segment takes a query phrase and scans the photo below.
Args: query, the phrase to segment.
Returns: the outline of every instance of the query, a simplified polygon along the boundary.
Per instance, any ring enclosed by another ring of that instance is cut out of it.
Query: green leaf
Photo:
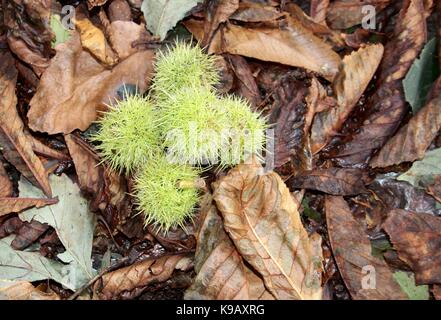
[[[394,280],[399,284],[402,289],[408,296],[410,300],[429,300],[429,289],[427,285],[417,286],[415,283],[414,274],[400,271],[393,273]]]
[[[55,35],[55,39],[53,39],[52,44],[52,48],[55,48],[57,44],[63,43],[69,39],[71,35],[69,30],[65,28],[61,22],[60,17],[60,16],[56,14],[52,14],[51,16],[50,25],[52,30]]]
[[[164,40],[168,31],[172,29],[178,22],[184,18],[186,13],[188,12],[200,2],[203,0],[144,0],[141,7],[141,11],[143,12],[147,25],[148,30],[156,36],[159,36],[160,40]]]
[[[439,148],[426,152],[425,157],[420,161],[415,161],[410,169],[405,173],[399,176],[396,180],[406,181],[416,187],[424,188],[433,183],[436,175],[441,175],[441,148]]]
[[[91,256],[92,250],[93,233],[95,228],[95,216],[88,210],[88,202],[81,196],[79,187],[75,184],[65,175],[59,177],[52,175],[49,179],[54,195],[59,198],[59,203],[38,209],[34,208],[20,214],[20,219],[29,222],[33,220],[48,224],[54,228],[66,251],[57,256],[60,260],[67,264],[68,271],[70,275],[70,280],[74,288],[79,288],[90,280],[94,275]],[[41,191],[33,186],[23,178],[19,183],[20,196],[32,198],[41,196]]]
[[[412,66],[403,81],[406,100],[410,103],[414,114],[425,104],[428,93],[432,85],[437,78],[440,72],[439,71],[437,56],[437,42],[436,38],[432,38],[425,46],[421,53],[420,58],[415,60]]]

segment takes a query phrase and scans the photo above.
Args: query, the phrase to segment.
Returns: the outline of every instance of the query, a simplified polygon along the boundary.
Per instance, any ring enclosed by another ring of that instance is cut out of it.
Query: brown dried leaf
[[[117,54],[120,60],[122,60],[139,51],[139,50],[135,45],[137,41],[141,41],[146,39],[150,39],[151,37],[143,24],[139,25],[137,23],[130,21],[115,21],[110,24],[109,33],[109,41],[112,47]]]
[[[317,72],[327,79],[332,81],[338,71],[338,67],[341,61],[337,53],[332,50],[331,47],[303,26],[297,20],[287,17],[285,23],[281,22],[278,28],[269,28],[265,27],[257,28],[245,28],[230,24],[224,29],[225,51],[232,54],[236,54],[254,58],[265,61],[270,61],[297,67],[300,67]]]
[[[215,32],[218,28],[220,24],[226,22],[229,18],[239,7],[239,0],[220,0],[216,1],[210,1],[206,4],[207,8],[206,17],[204,27],[204,38],[202,42],[202,46],[206,46],[210,42]]]
[[[362,12],[363,6],[370,5],[374,6],[377,14],[391,2],[391,0],[337,0],[332,2],[329,6],[327,14],[327,19],[330,26],[334,29],[346,29],[351,27],[362,23],[362,20],[367,14]]]
[[[50,228],[50,226],[46,224],[43,224],[37,221],[33,221],[29,223],[25,222],[17,226],[17,229],[13,230],[11,233],[17,234],[16,235],[10,246],[16,250],[23,250],[32,244]]]
[[[441,203],[441,176],[437,176],[439,177],[436,177],[434,183],[428,187],[428,191],[427,192],[431,195],[440,203]]]
[[[9,197],[12,195],[13,191],[13,186],[5,169],[3,163],[0,159],[0,198],[3,197]]]
[[[105,274],[101,279],[102,280],[95,282],[94,291],[97,295],[97,298],[107,300],[120,298],[120,295],[125,292],[131,291],[145,287],[152,283],[161,282],[168,280],[176,268],[188,269],[190,261],[188,257],[180,255],[176,255],[174,256],[165,256],[155,260],[150,259],[145,261],[139,262],[127,267]]]
[[[132,21],[132,17],[130,5],[124,0],[113,0],[110,4],[108,8],[108,13],[110,22],[121,21],[125,21],[130,22]]]
[[[268,22],[273,21],[285,15],[280,12],[275,8],[270,6],[266,6],[254,3],[241,2],[238,9],[230,18],[236,20],[244,22]]]
[[[54,291],[48,292],[43,291],[38,288],[34,287],[30,282],[24,281],[18,281],[0,280],[0,300],[60,300],[60,298]]]
[[[297,80],[288,78],[276,85],[274,97],[275,97],[275,104],[272,109],[270,116],[269,123],[275,124],[274,129],[274,143],[275,149],[273,153],[274,157],[274,163],[275,167],[280,167],[291,160],[295,165],[295,170],[306,170],[310,169],[310,155],[308,152],[308,144],[306,140],[307,136],[304,131],[306,109],[304,101],[308,93],[308,89],[304,87],[304,82]]]
[[[330,2],[330,0],[311,0],[310,13],[311,18],[317,23],[321,24],[326,25],[326,18],[327,12]]]
[[[380,43],[375,45],[369,45],[349,55],[344,58],[339,73],[334,81],[333,86],[337,99],[338,107],[316,114],[313,124],[311,134],[311,146],[313,154],[317,153],[329,142],[330,138],[338,132],[354,107],[367,87],[380,63],[384,49]]]
[[[2,216],[11,213],[15,213],[20,212],[31,207],[40,208],[49,205],[57,203],[58,199],[54,198],[50,199],[38,198],[27,198],[5,197],[0,197],[0,216]]]
[[[338,195],[342,196],[355,195],[362,193],[366,193],[365,183],[367,182],[367,175],[363,170],[357,169],[345,169],[333,167],[328,169],[317,169],[309,171],[304,171],[292,178],[288,184],[291,188],[318,190],[332,195]]]
[[[214,199],[224,219],[224,227],[242,256],[263,278],[267,289],[278,299],[322,299],[321,277],[322,263],[321,238],[317,233],[309,237],[301,222],[298,210],[298,205],[279,176],[274,172],[263,174],[263,168],[254,160],[252,164],[242,164],[231,170],[227,176],[221,179],[215,190]]]
[[[342,277],[351,295],[354,300],[401,300],[408,299],[407,295],[402,291],[399,285],[393,278],[393,274],[384,260],[374,257],[371,253],[371,244],[361,225],[354,219],[348,206],[344,199],[340,197],[327,196],[325,202],[325,206],[328,231],[333,253]],[[375,288],[370,288],[373,284],[371,276],[375,276]],[[370,285],[368,288],[363,288],[363,283]],[[366,283],[368,278],[370,283]]]
[[[50,26],[50,19],[51,1],[46,0],[24,1],[3,1],[4,24],[8,30],[7,36],[9,47],[14,54],[20,59],[31,66],[38,76],[47,68],[51,55],[51,42],[53,35]]]
[[[81,20],[75,20],[75,25],[78,30],[80,34],[80,38],[81,42],[83,48],[89,52],[102,63],[108,66],[112,66],[118,62],[117,56],[108,43],[103,32],[97,27],[93,25],[89,19],[83,19]]]
[[[192,286],[185,292],[185,299],[190,300],[200,299],[219,300],[266,300],[275,298],[266,290],[262,279],[251,269],[245,264],[236,248],[224,229],[222,220],[216,208],[213,204],[211,195],[207,195],[204,199],[201,208],[201,228],[199,232],[198,241],[195,257],[195,271],[197,275]]]
[[[409,123],[404,126],[387,142],[376,156],[370,162],[370,167],[385,167],[406,162],[410,162],[423,158],[428,148],[437,135],[441,127],[441,91],[439,91],[436,97],[431,100],[410,119]]]
[[[369,114],[363,124],[349,142],[343,145],[338,155],[344,165],[364,164],[368,162],[374,150],[383,146],[387,140],[396,130],[400,124],[404,115],[407,111],[403,90],[402,82],[414,60],[419,54],[426,39],[426,17],[428,12],[425,11],[423,0],[405,0],[398,18],[393,39],[386,44],[384,57],[379,69],[378,87],[367,103]]]
[[[249,66],[247,62],[243,57],[235,55],[228,55],[227,57],[236,76],[239,82],[238,87],[238,91],[239,95],[247,99],[253,107],[259,106],[262,100],[260,94],[260,92],[255,79]]]
[[[441,218],[427,214],[415,213],[398,209],[390,211],[386,220],[382,226],[388,234],[394,247],[397,251],[400,258],[404,261],[411,267],[415,274],[415,278],[418,285],[423,284],[428,284],[441,283],[441,251],[438,249],[441,248]]]
[[[24,132],[24,125],[16,109],[17,99],[15,93],[15,89],[17,78],[17,71],[14,65],[14,59],[10,53],[0,53],[0,95],[2,98],[0,101],[0,144],[3,148],[2,153],[6,160],[15,166],[18,171],[19,171],[35,185],[41,188],[47,196],[51,197],[51,189],[49,183],[47,174],[40,160],[35,154],[32,149],[32,143]]]
[[[106,104],[110,104],[115,97],[118,89],[126,84],[138,85],[138,92],[144,92],[149,84],[152,73],[153,53],[149,51],[143,51],[135,53],[115,66],[112,70],[107,70],[101,65],[88,53],[82,50],[79,35],[75,32],[68,41],[57,46],[57,55],[52,59],[51,64],[43,75],[36,93],[30,103],[31,107],[28,114],[30,128],[36,131],[46,132],[50,134],[63,133],[67,134],[76,129],[85,130],[96,120],[98,111],[106,109]]]

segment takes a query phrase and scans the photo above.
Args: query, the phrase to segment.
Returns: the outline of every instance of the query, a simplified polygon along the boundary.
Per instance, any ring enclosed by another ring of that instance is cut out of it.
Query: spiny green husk
[[[152,103],[149,99],[139,95],[128,95],[125,100],[116,102],[114,106],[109,106],[109,111],[105,112],[102,118],[98,121],[100,128],[96,134],[91,136],[91,140],[99,143],[97,148],[103,160],[107,162],[111,168],[120,172],[130,173],[144,164],[149,158],[158,153],[161,144],[160,139],[160,131],[158,130],[157,115]]]
[[[265,140],[265,134],[268,127],[266,120],[260,113],[253,112],[249,103],[243,99],[238,97],[229,95],[223,98],[218,101],[219,106],[227,116],[229,121],[229,139],[226,148],[220,152],[220,166],[223,167],[237,164],[246,160],[253,154],[259,157],[264,148]]]
[[[190,166],[177,164],[170,164],[168,160],[160,154],[158,157],[152,159],[143,167],[135,178],[135,197],[138,205],[145,218],[145,225],[153,223],[155,227],[162,231],[166,231],[173,227],[178,226],[183,227],[185,220],[191,217],[195,206],[199,198],[198,191],[194,188],[179,189],[178,185],[180,181],[193,181],[197,179],[199,172]]]
[[[199,46],[194,46],[178,40],[173,47],[169,47],[167,51],[160,51],[155,65],[156,69],[156,74],[153,80],[152,88],[155,98],[159,101],[163,101],[174,95],[183,88],[192,87],[204,87],[210,89],[219,82],[219,76],[215,65],[216,57],[205,54]]]
[[[164,137],[164,145],[167,150],[168,159],[173,162],[184,163],[198,166],[206,164],[212,164],[217,162],[219,158],[222,145],[226,143],[225,138],[220,134],[222,130],[228,123],[228,119],[227,114],[220,109],[217,104],[218,100],[214,93],[210,90],[204,87],[189,87],[181,90],[159,107],[162,113],[161,126]]]

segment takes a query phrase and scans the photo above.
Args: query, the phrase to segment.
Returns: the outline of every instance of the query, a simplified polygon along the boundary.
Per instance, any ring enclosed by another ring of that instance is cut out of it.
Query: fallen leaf
[[[8,230],[8,234],[12,234],[12,233],[16,235],[14,239],[11,243],[11,247],[16,250],[23,250],[27,248],[31,245],[49,230],[50,226],[41,223],[37,221],[33,221],[30,223],[26,222],[22,222],[18,217],[13,217],[12,219],[18,219],[21,223],[16,222],[13,220],[12,223],[12,230]]]
[[[188,12],[202,0],[144,0],[141,7],[141,11],[143,12],[149,30],[156,36],[158,36],[161,41],[165,39],[168,31],[174,27],[179,21],[183,19],[187,12]]]
[[[413,186],[423,188],[433,183],[436,175],[441,175],[441,147],[427,152],[424,157],[421,161],[415,161],[410,169],[406,172],[398,177],[397,179],[402,181],[406,181],[413,185]]]
[[[143,24],[140,25],[134,22],[130,21],[115,21],[110,24],[109,33],[109,41],[112,47],[117,54],[120,60],[122,60],[141,50],[135,46],[136,42],[151,38],[151,37],[146,30]]]
[[[270,61],[297,67],[300,67],[317,72],[329,80],[333,79],[337,73],[341,60],[337,53],[333,51],[331,47],[294,19],[287,17],[285,24],[280,23],[278,28],[269,28],[265,27],[257,28],[246,28],[231,24],[227,25],[223,32],[225,42],[224,51],[233,54],[241,55],[265,61]]]
[[[79,32],[82,47],[89,52],[102,63],[108,66],[112,66],[118,62],[118,58],[113,50],[108,43],[106,38],[103,32],[98,27],[94,26],[90,20],[86,18],[87,19],[75,20],[75,25]]]
[[[430,88],[440,74],[436,52],[437,46],[437,42],[436,38],[433,38],[427,42],[420,55],[420,58],[415,60],[412,66],[403,81],[403,85],[406,99],[411,105],[413,113],[416,114],[419,109],[425,104]]]
[[[278,175],[273,172],[263,174],[263,168],[253,160],[253,163],[239,165],[230,171],[228,175],[221,179],[215,190],[214,199],[224,219],[224,227],[242,256],[263,278],[267,289],[278,299],[322,299],[321,277],[322,263],[321,238],[317,233],[309,237],[301,222],[298,210],[299,204],[295,202],[286,186]]]
[[[0,278],[0,300],[60,300],[60,297],[54,292],[46,292],[42,291],[35,287],[29,282],[25,281],[17,281],[1,280]]]
[[[212,201],[212,195],[207,195],[202,202],[201,207],[201,228],[199,233],[195,256],[195,271],[197,275],[191,287],[187,289],[184,298],[188,300],[269,300],[274,298],[265,288],[263,280],[250,268],[245,263],[229,237],[223,227],[222,219]]]
[[[346,29],[351,27],[355,25],[361,24],[367,13],[363,11],[363,7],[367,5],[372,5],[375,9],[375,14],[377,14],[391,2],[391,0],[375,0],[371,1],[357,0],[338,0],[331,2],[327,10],[327,20],[332,29]]]
[[[108,14],[110,22],[123,21],[131,22],[132,20],[131,8],[129,4],[126,0],[113,0],[109,5],[108,10]]]
[[[411,267],[415,274],[416,284],[430,284],[441,283],[441,271],[439,267],[441,263],[441,253],[439,249],[441,246],[441,218],[427,214],[415,213],[398,209],[388,212],[388,217],[382,226],[389,236],[394,248],[397,252],[400,258],[404,261]]]
[[[58,201],[57,199],[35,198],[30,198],[4,197],[0,197],[0,217],[7,214],[20,212],[31,207],[39,208],[57,203]]]
[[[328,194],[345,196],[358,194],[368,192],[364,185],[368,180],[366,173],[362,170],[358,169],[346,169],[333,167],[328,169],[317,169],[308,171],[304,171],[289,180],[288,184],[291,188],[317,190]]]
[[[275,8],[271,6],[267,6],[254,3],[250,2],[251,3],[245,2],[240,2],[238,8],[235,13],[231,15],[231,19],[240,21],[245,22],[268,22],[273,21],[284,16],[284,14],[280,12]]]
[[[401,271],[398,271],[393,274],[394,279],[398,282],[403,291],[407,294],[410,300],[429,300],[429,289],[427,285],[416,286],[415,281],[414,274]]]
[[[344,58],[338,74],[333,84],[338,106],[317,114],[316,113],[311,131],[311,150],[313,154],[319,152],[341,128],[344,123],[370,82],[382,58],[384,50],[382,44],[376,44],[363,47]]]
[[[433,184],[428,187],[428,189],[427,193],[428,193],[431,195],[441,204],[441,175],[440,175],[435,178],[435,182]]]
[[[17,78],[17,71],[14,65],[14,59],[10,53],[0,53],[0,91],[2,98],[0,101],[0,144],[2,148],[3,157],[9,162],[28,179],[35,185],[40,187],[44,191],[47,196],[51,197],[51,189],[48,180],[47,174],[40,159],[36,156],[32,149],[32,143],[24,133],[24,125],[16,109],[17,97],[15,94],[15,89]]]
[[[408,109],[405,102],[402,82],[413,62],[420,52],[426,39],[426,18],[429,11],[425,11],[423,0],[405,0],[403,4],[396,24],[393,37],[386,45],[383,59],[380,65],[376,90],[368,100],[366,107],[369,112],[361,127],[358,127],[356,133],[351,140],[343,145],[338,154],[340,164],[346,166],[367,164],[373,152],[378,148],[382,147],[391,135],[395,133]]]
[[[298,171],[310,169],[310,157],[307,146],[307,135],[304,130],[306,109],[304,101],[308,94],[308,88],[305,88],[303,81],[287,78],[279,83],[277,83],[274,94],[275,102],[269,117],[269,123],[274,123],[274,152],[271,153],[274,155],[274,163],[275,167],[279,167],[290,161],[294,162]]]
[[[58,258],[64,262],[69,264],[72,284],[75,288],[79,288],[92,278],[94,274],[92,267],[92,262],[91,258],[93,235],[95,227],[95,216],[89,211],[87,202],[80,194],[79,188],[65,175],[59,177],[52,175],[50,181],[55,195],[59,197],[59,202],[51,206],[38,209],[31,209],[20,214],[20,219],[30,222],[35,219],[41,223],[46,223],[54,228],[58,236],[66,251],[58,255]],[[25,181],[21,180],[19,184],[19,188],[21,196],[28,196],[33,197],[38,196],[38,191]]]
[[[77,287],[73,285],[70,278],[73,276],[67,273],[66,266],[59,262],[45,258],[37,252],[24,251],[14,250],[11,246],[11,242],[14,236],[10,236],[0,240],[0,279],[15,281],[27,281],[31,282],[48,279],[52,279],[70,289],[75,290]]]
[[[212,1],[207,3],[207,10],[204,28],[204,38],[202,41],[202,47],[205,47],[211,40],[215,32],[218,28],[220,24],[226,22],[231,15],[239,8],[239,0],[220,0],[218,1]]]
[[[61,24],[60,16],[56,14],[51,14],[50,24],[52,31],[55,35],[55,37],[52,42],[52,47],[54,47],[55,48],[58,44],[66,42],[70,37],[70,31],[64,27],[62,23]]]
[[[176,255],[174,256],[165,256],[158,259],[151,259],[136,263],[132,265],[106,274],[98,281],[94,284],[94,291],[97,295],[97,298],[107,300],[121,298],[120,295],[125,292],[146,287],[150,284],[159,282],[163,282],[170,278],[174,270],[177,268],[189,269],[190,261],[188,257],[181,255]]]
[[[333,254],[337,263],[340,273],[351,295],[354,300],[404,300],[408,298],[394,279],[393,274],[384,260],[374,257],[371,252],[372,248],[368,237],[361,226],[354,218],[345,200],[341,197],[327,196],[325,202],[325,207],[329,238],[331,243]]]
[[[330,0],[311,0],[310,13],[311,18],[317,23],[321,24],[326,25],[326,19],[328,8],[329,8]]]
[[[82,50],[81,44],[78,33],[74,33],[70,40],[58,46],[56,56],[51,60],[51,64],[43,75],[38,88],[30,103],[30,109],[28,113],[29,125],[32,130],[51,134],[62,133],[66,134],[78,129],[85,131],[97,118],[98,112],[107,109],[106,105],[111,104],[116,95],[118,89],[124,85],[135,85],[140,93],[145,92],[152,75],[153,52],[149,51],[142,51],[135,53],[119,63],[111,70],[107,70],[88,53]]]
[[[436,97],[429,101],[428,104],[418,111],[416,115],[392,137],[388,141],[374,158],[370,162],[370,167],[385,167],[406,162],[410,162],[423,158],[427,149],[435,138],[441,128],[441,91],[439,91]]]
[[[9,197],[12,195],[13,191],[12,181],[10,179],[4,167],[4,163],[0,160],[0,198],[3,197]]]

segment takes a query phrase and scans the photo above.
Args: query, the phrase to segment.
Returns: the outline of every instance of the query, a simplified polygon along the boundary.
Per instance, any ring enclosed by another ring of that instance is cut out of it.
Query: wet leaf
[[[80,287],[93,277],[93,273],[91,256],[93,235],[95,227],[95,216],[89,211],[87,202],[80,194],[78,186],[71,182],[67,176],[63,175],[59,177],[51,175],[50,180],[55,195],[60,199],[57,204],[43,208],[37,209],[31,209],[19,215],[21,219],[28,222],[35,220],[41,223],[46,223],[54,228],[58,236],[66,251],[57,257],[64,262],[69,264],[72,277],[72,285],[76,288]],[[38,196],[38,191],[29,184],[24,181],[20,181],[19,189],[22,196],[29,196],[33,197]]]
[[[201,229],[199,233],[195,257],[195,270],[197,274],[193,284],[185,293],[185,299],[190,300],[200,299],[233,300],[245,300],[274,299],[272,295],[266,290],[262,279],[249,267],[245,263],[229,237],[223,227],[222,219],[212,201],[211,195],[207,195],[203,202],[201,215],[202,223]]]
[[[426,39],[426,18],[429,11],[425,11],[423,0],[405,0],[403,4],[396,23],[393,37],[386,45],[383,59],[380,65],[376,89],[367,103],[368,114],[361,127],[357,128],[356,133],[349,142],[344,144],[338,154],[339,160],[344,166],[363,165],[369,161],[372,154],[376,149],[382,147],[391,135],[395,133],[408,109],[405,102],[402,82],[413,62],[420,52]]]
[[[350,195],[356,195],[362,193],[366,193],[367,191],[365,184],[368,180],[366,173],[362,170],[358,169],[343,169],[334,167],[327,169],[318,169],[302,172],[290,180],[287,184],[292,188],[301,188],[321,191],[329,194],[345,196]]]
[[[344,58],[338,74],[333,84],[334,91],[337,98],[337,107],[328,110],[315,115],[314,121],[311,131],[311,147],[313,153],[317,153],[329,142],[330,138],[338,132],[365,90],[372,78],[382,58],[384,47],[380,44],[363,47]]]
[[[334,256],[343,279],[351,295],[354,300],[402,300],[407,299],[407,295],[401,290],[399,284],[393,279],[393,274],[384,260],[378,258],[372,255],[371,244],[367,235],[362,228],[354,218],[345,200],[341,197],[326,196],[325,204],[326,216],[329,236]]]
[[[60,297],[54,292],[45,292],[33,286],[30,282],[24,281],[16,281],[0,280],[0,300],[60,300]]]
[[[187,12],[197,5],[202,0],[144,0],[142,4],[141,9],[144,14],[148,29],[156,36],[160,37],[160,40],[164,40],[168,31],[172,29],[179,21],[183,19]]]
[[[370,167],[385,167],[404,162],[409,162],[423,158],[427,149],[435,138],[441,128],[441,90],[434,99],[430,100],[423,108],[419,110],[415,116],[411,118],[409,122],[398,131],[396,135],[391,138],[383,147],[380,151],[370,162]]]
[[[415,280],[414,275],[402,271],[398,271],[393,274],[394,279],[398,282],[403,291],[407,294],[410,300],[429,300],[429,290],[427,285],[417,286],[415,284]]]
[[[422,160],[414,162],[411,168],[405,173],[399,176],[397,179],[402,181],[406,181],[416,187],[424,187],[428,185],[433,183],[436,175],[441,175],[441,147],[427,152]]]
[[[384,222],[383,227],[389,236],[394,248],[397,252],[401,260],[405,261],[414,271],[417,284],[428,284],[441,283],[441,271],[439,267],[441,260],[441,253],[439,249],[441,245],[441,218],[427,214],[415,213],[398,209],[389,212],[387,220]]]
[[[420,55],[419,59],[416,59],[403,81],[403,85],[406,99],[412,107],[413,113],[416,114],[421,107],[425,104],[430,88],[439,75],[438,61],[436,56],[437,44],[437,38],[432,38],[425,46]]]
[[[263,168],[254,161],[253,163],[240,165],[230,171],[228,175],[221,180],[215,190],[214,197],[216,204],[224,219],[224,227],[242,256],[263,278],[267,289],[278,299],[322,299],[321,276],[322,263],[321,238],[316,234],[309,237],[301,222],[298,210],[299,204],[295,202],[286,186],[278,175],[272,172],[263,174]]]

